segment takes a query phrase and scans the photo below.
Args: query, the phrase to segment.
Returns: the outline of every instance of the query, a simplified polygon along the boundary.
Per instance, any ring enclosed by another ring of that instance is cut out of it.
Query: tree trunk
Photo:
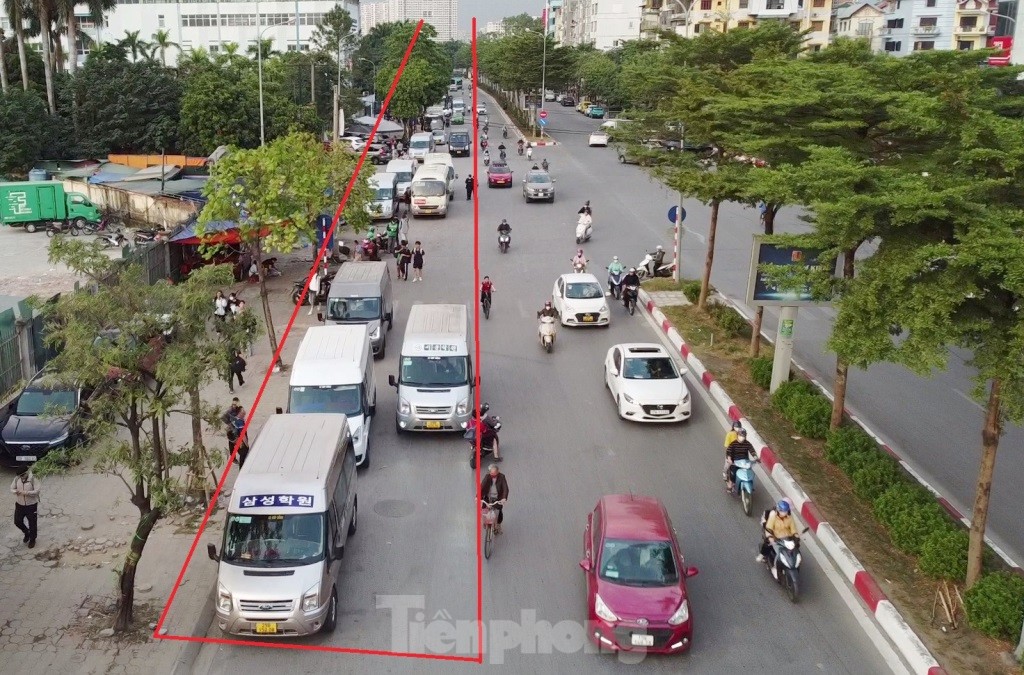
[[[5,57],[4,46],[4,42],[5,36],[4,31],[0,28],[0,90],[5,94],[8,90],[8,76]]]
[[[272,356],[277,353],[278,345],[275,328],[273,322],[266,283],[265,271],[262,264],[262,248],[261,243],[258,239],[254,246],[254,256],[258,269],[260,289],[260,295]],[[276,365],[283,366],[280,358]]]
[[[56,115],[53,75],[52,51],[49,36],[50,36],[51,20],[49,8],[46,2],[39,3],[39,17],[42,28],[41,41],[43,52],[43,57],[45,81],[46,93],[50,115]]]
[[[967,572],[965,583],[965,590],[969,590],[979,579],[981,575],[985,544],[984,540],[993,478],[999,441],[1001,434],[1001,379],[995,378],[991,383],[982,437],[983,441],[981,462],[969,536],[969,546]]]
[[[64,73],[64,58],[63,45],[59,33],[55,33],[52,37],[52,42],[53,48],[52,55],[53,67],[55,73]]]
[[[705,310],[709,293],[710,281],[714,255],[715,241],[720,202],[714,199],[711,204],[711,212],[709,230],[707,241],[707,250],[698,303],[698,309]]]
[[[30,82],[28,74],[26,47],[24,37],[24,33],[19,23],[15,28],[23,86],[24,91],[29,91]]]
[[[160,517],[160,510],[151,508],[150,499],[146,497],[143,504],[139,504],[140,517],[134,536],[131,540],[124,564],[119,574],[119,595],[117,612],[113,628],[117,632],[123,632],[130,628],[133,616],[135,581],[137,566],[154,525]],[[142,490],[141,485],[136,490]]]
[[[68,71],[73,77],[77,71],[78,48],[77,50],[78,34],[78,27],[77,18],[74,14],[74,7],[68,13],[67,22],[67,45],[69,57],[68,62]]]
[[[763,322],[764,306],[758,306],[756,310],[753,326],[750,347],[750,358],[756,358],[760,355],[761,337],[761,330]],[[766,209],[763,223],[764,235],[770,235],[774,234],[774,223],[775,217],[781,205],[773,204],[766,204]]]
[[[192,435],[192,450],[189,465],[190,476],[189,480],[191,489],[197,490],[201,488],[204,494],[204,503],[209,504],[209,486],[205,478],[205,460],[206,456],[202,428],[202,402],[198,386],[193,386],[188,388]]]
[[[848,363],[841,357],[837,357],[836,374],[833,392],[833,402],[830,423],[830,429],[835,430],[841,425],[844,413],[848,376]],[[855,273],[855,254],[860,245],[859,243],[843,251],[843,278],[847,283],[853,280]]]

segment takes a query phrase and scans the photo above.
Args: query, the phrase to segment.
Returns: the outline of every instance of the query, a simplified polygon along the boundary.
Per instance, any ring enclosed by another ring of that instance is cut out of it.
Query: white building
[[[869,41],[872,50],[879,52],[882,48],[882,35],[886,22],[886,16],[883,10],[866,0],[861,1],[835,7],[833,11],[831,30],[831,38],[838,38],[863,39]]]
[[[570,46],[589,44],[600,50],[609,50],[620,46],[625,42],[640,39],[641,5],[637,0],[564,0],[558,11],[561,16],[554,21],[560,30],[556,37],[560,44]]]
[[[80,31],[89,38],[78,49],[79,64],[83,62],[93,45],[122,40],[128,31],[138,31],[140,40],[150,42],[157,31],[165,30],[177,47],[168,48],[166,55],[167,65],[174,65],[181,53],[201,48],[213,53],[222,52],[229,43],[237,44],[241,55],[257,42],[257,36],[274,41],[274,48],[281,51],[310,50],[311,38],[322,18],[337,4],[348,10],[356,22],[359,16],[359,0],[313,0],[260,2],[210,1],[182,0],[178,2],[164,2],[152,0],[120,0],[114,9],[106,13],[103,23],[97,23],[88,17],[85,4],[79,4],[76,10]],[[2,25],[8,26],[9,22],[4,15]]]
[[[396,21],[407,21],[417,22],[422,19],[436,29],[439,42],[458,39],[460,33],[458,29],[458,0],[384,0],[380,2],[363,2],[360,7],[360,29],[364,35],[376,25]]]
[[[503,21],[490,21],[485,24],[483,32],[485,34],[499,37],[505,35],[505,27]]]

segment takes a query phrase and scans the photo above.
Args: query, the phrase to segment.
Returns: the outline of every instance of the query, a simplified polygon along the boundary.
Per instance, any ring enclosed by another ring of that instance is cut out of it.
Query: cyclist
[[[492,293],[494,289],[493,284],[488,276],[485,276],[481,284],[481,293],[480,300],[483,304],[485,300],[490,305],[492,301]]]
[[[496,503],[494,507],[498,513],[497,523],[494,529],[494,534],[500,534],[503,517],[503,506],[507,502],[509,491],[507,479],[499,470],[497,464],[491,464],[488,468],[488,472],[481,481],[480,490],[480,499],[487,503]]]

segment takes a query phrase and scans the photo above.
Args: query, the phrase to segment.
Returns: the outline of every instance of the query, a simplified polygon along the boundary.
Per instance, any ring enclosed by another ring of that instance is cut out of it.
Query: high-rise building
[[[589,44],[600,50],[609,50],[620,46],[626,42],[640,38],[641,8],[638,2],[623,2],[619,0],[564,0],[557,10],[561,16],[555,22],[560,31],[555,36],[559,43],[568,46]]]
[[[459,35],[458,26],[458,0],[384,0],[380,2],[363,2],[360,7],[360,28],[364,35],[376,25],[396,21],[407,21],[417,22],[421,19],[436,28],[438,40],[443,41],[457,39]]]

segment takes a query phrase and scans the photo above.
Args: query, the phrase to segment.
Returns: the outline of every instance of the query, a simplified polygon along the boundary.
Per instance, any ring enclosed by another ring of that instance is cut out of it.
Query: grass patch
[[[648,292],[673,291],[679,291],[683,290],[683,285],[688,280],[684,280],[677,282],[669,278],[654,278],[656,279],[644,280],[642,284],[643,289]]]

